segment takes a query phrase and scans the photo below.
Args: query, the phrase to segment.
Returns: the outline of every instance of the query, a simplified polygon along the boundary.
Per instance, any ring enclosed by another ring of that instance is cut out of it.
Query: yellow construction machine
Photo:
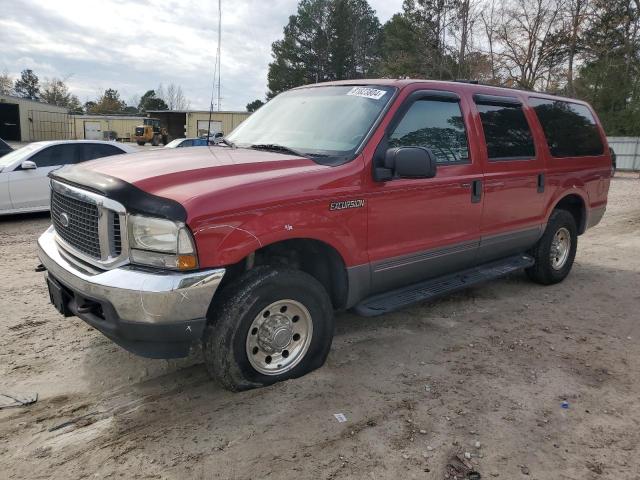
[[[138,145],[142,146],[149,141],[154,146],[158,146],[162,142],[165,146],[168,142],[168,133],[166,128],[160,126],[160,120],[153,118],[145,118],[143,121],[143,125],[136,126],[135,131],[135,140]]]

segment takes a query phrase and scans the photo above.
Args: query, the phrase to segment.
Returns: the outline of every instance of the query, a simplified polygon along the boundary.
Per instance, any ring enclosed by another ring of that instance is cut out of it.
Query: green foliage
[[[73,113],[80,113],[82,110],[78,97],[70,93],[67,86],[64,81],[58,78],[54,78],[46,81],[41,96],[41,101],[49,104],[68,108]]]
[[[263,101],[259,99],[257,99],[247,104],[246,107],[247,112],[254,112],[264,105]]]
[[[87,108],[87,113],[98,114],[118,114],[122,112],[126,106],[125,102],[121,100],[118,91],[113,89],[107,89],[97,102],[89,102],[85,103],[85,108]],[[87,104],[92,103],[92,106]]]
[[[36,74],[30,69],[26,69],[21,72],[21,77],[15,81],[14,87],[14,91],[17,96],[33,100],[39,100],[40,91],[39,80]]]
[[[284,28],[284,37],[272,44],[273,61],[269,66],[268,79],[268,99],[286,89],[305,84],[351,78],[363,78],[374,74],[380,59],[380,23],[366,0],[301,0],[296,15],[289,16],[289,22]]]
[[[139,112],[144,113],[148,111],[159,110],[168,110],[169,108],[165,101],[161,98],[157,97],[155,90],[148,90],[140,99],[138,107]]]

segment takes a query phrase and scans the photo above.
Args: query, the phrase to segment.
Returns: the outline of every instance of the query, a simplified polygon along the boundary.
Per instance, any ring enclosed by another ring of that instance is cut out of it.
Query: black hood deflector
[[[50,178],[76,187],[89,190],[121,203],[129,213],[135,213],[164,218],[185,223],[187,218],[187,212],[181,204],[173,200],[157,196],[144,191],[133,185],[118,178],[103,174],[74,165],[70,165],[49,173]]]

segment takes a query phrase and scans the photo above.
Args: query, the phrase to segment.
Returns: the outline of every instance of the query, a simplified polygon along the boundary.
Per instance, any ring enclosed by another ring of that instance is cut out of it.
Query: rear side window
[[[100,158],[108,156],[117,155],[125,153],[117,147],[111,145],[97,144],[91,144],[87,143],[89,144],[84,144],[84,153],[81,160],[84,161]]]
[[[530,102],[541,124],[552,156],[559,157],[591,156],[603,154],[604,149],[600,134],[593,116],[586,106],[570,102],[531,98]]]
[[[418,146],[429,148],[435,157],[438,164],[459,163],[469,162],[469,153],[465,128],[461,110],[458,102],[425,99],[415,101],[410,107],[389,138],[389,147]]]
[[[76,163],[79,157],[78,153],[78,144],[68,143],[70,144],[61,144],[48,147],[33,155],[29,160],[34,161],[38,167],[46,167],[63,165]]]
[[[479,112],[484,133],[489,160],[532,159],[536,155],[531,131],[524,114],[521,105],[515,104],[506,105],[477,103],[477,108]]]

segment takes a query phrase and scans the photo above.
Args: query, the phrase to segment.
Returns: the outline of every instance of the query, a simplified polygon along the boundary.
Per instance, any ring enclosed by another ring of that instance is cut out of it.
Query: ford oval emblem
[[[59,217],[60,222],[63,227],[68,227],[70,222],[70,220],[68,214],[63,212],[63,213],[60,214]]]

